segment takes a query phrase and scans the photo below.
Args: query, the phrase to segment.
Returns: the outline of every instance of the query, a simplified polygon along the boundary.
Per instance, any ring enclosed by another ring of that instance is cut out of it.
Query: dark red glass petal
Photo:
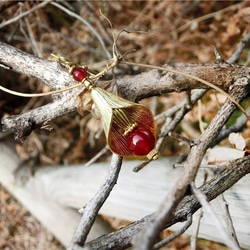
[[[75,80],[80,82],[85,78],[86,78],[88,74],[86,70],[86,69],[79,67],[78,67],[74,69],[72,73],[73,77]]]
[[[140,156],[147,155],[155,146],[155,138],[153,134],[149,131],[146,129],[142,128],[140,129],[136,129],[134,130],[128,135],[127,140],[127,145],[130,151],[134,154]]]

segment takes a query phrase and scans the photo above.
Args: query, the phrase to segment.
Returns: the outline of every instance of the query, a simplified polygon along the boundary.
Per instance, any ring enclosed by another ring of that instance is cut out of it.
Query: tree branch
[[[189,184],[195,179],[198,169],[203,158],[207,150],[212,143],[214,139],[216,139],[220,131],[228,120],[235,109],[235,105],[227,100],[211,122],[209,126],[204,132],[198,139],[198,143],[192,147],[186,161],[185,160],[183,171],[180,177],[175,184],[173,188],[167,196],[163,203],[159,207],[154,215],[150,219],[145,226],[134,239],[135,245],[135,249],[139,249],[143,250],[148,249],[152,249],[157,236],[164,227],[172,213],[181,200],[184,196],[187,190]],[[231,86],[231,94],[234,99],[239,102],[248,95],[249,91],[249,84],[244,81],[242,83],[240,78],[238,82]]]
[[[191,186],[192,192],[196,197],[201,204],[203,208],[210,216],[210,217],[213,221],[216,228],[217,228],[223,239],[225,244],[231,249],[236,250],[240,250],[239,246],[236,243],[229,235],[226,230],[223,226],[222,223],[212,208],[206,197],[200,190],[195,187],[194,183],[192,183]]]
[[[249,156],[229,162],[225,165],[225,169],[220,172],[213,178],[199,188],[200,191],[206,195],[208,201],[211,201],[231,187],[246,175],[250,173],[250,156]],[[100,237],[90,242],[86,243],[85,247],[96,250],[100,249],[124,249],[131,246],[131,241],[133,236],[139,232],[146,224],[150,220],[150,215],[139,220],[134,222],[126,227],[106,235]],[[190,212],[193,214],[202,206],[194,195],[188,195],[183,199],[169,218],[163,228],[167,228],[177,223],[186,221],[188,216]]]
[[[93,198],[89,201],[85,207],[80,210],[83,214],[80,222],[77,228],[71,244],[68,248],[69,249],[74,249],[74,247],[83,246],[89,232],[101,207],[108,197],[114,186],[116,184],[121,167],[122,163],[122,157],[115,155],[113,155],[110,166],[109,172],[108,172],[103,184],[101,186]]]
[[[4,43],[0,42],[0,66],[7,67],[14,71],[37,79],[48,86],[51,90],[62,89],[75,85],[75,82],[65,69],[56,62],[40,59]],[[206,89],[209,87],[194,80],[169,72],[161,72],[157,70],[153,70],[128,78],[123,78],[116,80],[121,94],[124,98],[136,101],[151,96],[172,92],[180,92],[200,88]],[[76,111],[77,105],[76,98],[71,98],[77,96],[82,92],[83,87],[78,87],[53,96],[54,102],[47,105],[20,115],[8,117],[2,120],[3,130],[15,129],[15,138],[23,141],[32,130],[40,126],[47,121],[66,114]],[[228,92],[229,87],[234,83],[236,79],[243,78],[249,79],[250,69],[246,67],[221,63],[194,64],[186,63],[171,63],[164,66],[199,77],[212,83]],[[103,81],[99,81],[97,85],[101,87],[107,83]]]
[[[166,245],[176,238],[178,237],[186,231],[192,224],[192,215],[188,215],[187,218],[187,220],[184,226],[179,230],[175,232],[167,238],[161,241],[154,245],[154,246],[153,250],[155,250],[159,249],[165,245]]]
[[[53,0],[46,0],[27,11],[22,13],[19,15],[13,18],[8,20],[9,21],[5,21],[0,24],[0,29],[8,25],[17,21],[33,12],[40,8],[44,7],[46,5],[52,1]]]

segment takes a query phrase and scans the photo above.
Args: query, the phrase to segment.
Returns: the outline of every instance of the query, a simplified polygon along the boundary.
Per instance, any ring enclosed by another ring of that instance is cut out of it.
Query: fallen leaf
[[[245,139],[238,133],[231,133],[229,136],[229,141],[236,149],[244,151],[243,150],[245,149],[246,145]]]

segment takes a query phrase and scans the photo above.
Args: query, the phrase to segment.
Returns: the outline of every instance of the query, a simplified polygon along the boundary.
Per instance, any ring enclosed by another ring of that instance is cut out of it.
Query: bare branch
[[[171,72],[163,72],[155,69],[148,72],[140,73],[142,74],[126,79],[119,79],[117,83],[124,98],[128,98],[134,101],[138,101],[145,97],[156,96],[164,93],[179,92],[196,89],[211,89],[207,85],[202,83],[197,80],[193,79]],[[207,63],[203,64],[191,63],[183,63],[173,62],[175,63],[164,64],[161,68],[171,69],[182,73],[183,74],[188,74],[202,79],[227,92],[236,79],[245,77],[249,78],[249,69],[243,66],[233,65],[226,63]],[[131,94],[131,86],[133,86],[133,91]]]
[[[206,151],[213,141],[218,135],[220,131],[235,109],[235,105],[228,101],[226,101],[220,110],[217,114],[212,121],[209,126],[199,138],[198,140],[198,144],[193,146],[184,165],[183,171],[180,178],[178,179],[173,188],[167,196],[154,215],[150,219],[145,226],[134,239],[135,245],[136,250],[143,249],[143,250],[152,248],[156,238],[170,217],[172,213],[175,209],[185,194],[189,184],[195,179],[197,172],[204,155]],[[243,99],[246,95],[246,88],[239,89],[237,83],[231,93],[234,99],[238,101]]]
[[[89,232],[101,207],[109,195],[115,184],[116,184],[121,167],[122,163],[122,159],[120,156],[114,155],[113,155],[110,166],[109,171],[103,183],[95,195],[88,203],[86,206],[81,209],[81,211],[83,214],[80,222],[76,231],[72,242],[68,249],[74,249],[75,246],[83,246]]]
[[[192,215],[189,214],[187,217],[187,221],[183,227],[179,230],[175,232],[167,238],[161,241],[154,245],[153,249],[155,250],[160,248],[169,243],[173,240],[178,237],[182,234],[191,226],[192,222]]]
[[[85,165],[83,166],[88,167],[96,161],[102,156],[108,152],[109,150],[108,146],[106,145],[102,150],[91,159],[86,163],[85,164]]]
[[[228,63],[233,64],[231,63],[236,63],[239,59],[242,53],[244,48],[245,48],[247,44],[250,39],[250,31],[242,40],[237,47],[237,48],[234,53],[227,61]]]
[[[6,44],[0,42],[0,64],[6,66],[19,73],[36,78],[48,86],[52,90],[65,88],[68,86],[73,86],[75,83],[71,76],[66,72],[64,68],[60,66],[56,63],[35,57]],[[169,92],[177,91],[178,92],[199,88],[208,88],[207,86],[191,79],[168,72],[164,75],[155,70],[152,70],[130,78],[117,79],[117,83],[121,94],[124,98],[137,101],[143,98]],[[235,79],[244,78],[248,79],[249,75],[249,68],[241,66],[230,65],[226,63],[222,64],[213,63],[201,64],[171,63],[168,67],[200,77],[226,90],[231,86]],[[14,129],[16,133],[15,137],[21,140],[26,138],[22,136],[28,134],[35,128],[39,126],[48,119],[53,119],[52,114],[44,117],[39,117],[34,109],[32,121],[29,120],[29,114],[24,114],[19,116],[3,119],[2,123],[5,129]],[[54,100],[54,106],[48,105],[39,109],[46,114],[47,109],[57,109],[54,113],[56,118],[58,114],[62,115],[67,114],[76,110],[77,104],[76,100],[71,96],[76,96],[81,92],[82,88],[78,88],[58,94],[53,96]],[[27,127],[16,127],[17,124],[27,125]],[[99,82],[98,85],[101,86],[106,82]],[[34,126],[28,125],[31,123],[36,125]],[[21,132],[22,129],[27,132]]]
[[[235,229],[233,225],[233,223],[229,210],[229,205],[226,200],[223,193],[219,196],[220,198],[220,203],[225,220],[227,227],[226,226],[229,235],[230,235],[237,245],[239,246],[239,244],[236,233]]]
[[[194,183],[192,183],[191,186],[192,191],[198,200],[201,204],[205,212],[209,213],[210,217],[213,221],[215,226],[216,226],[219,231],[219,232],[224,240],[224,244],[225,244],[231,249],[236,250],[240,250],[239,246],[237,245],[227,233],[225,228],[223,227],[222,223],[218,217],[213,210],[207,199],[206,195],[203,194],[200,190],[195,187]]]
[[[96,37],[102,46],[108,58],[111,58],[111,56],[107,48],[106,47],[104,42],[102,38],[92,26],[92,25],[80,16],[66,8],[55,2],[51,2],[51,5],[53,5],[58,8],[62,10],[69,15],[72,16],[77,19],[84,23],[91,31]]]
[[[26,76],[36,78],[44,84],[48,86],[51,90],[60,89],[66,88],[67,86],[74,85],[74,81],[73,81],[71,76],[61,67],[55,62],[50,61],[40,58],[34,56],[0,41],[0,66],[3,65],[8,66],[11,70]]]
[[[31,26],[29,22],[29,20],[26,16],[24,19],[28,32],[32,46],[34,54],[39,57],[42,58],[42,54],[40,50],[36,40],[35,39],[33,32],[31,28]]]
[[[212,179],[205,184],[200,187],[200,191],[206,195],[208,201],[211,201],[231,187],[243,177],[250,173],[250,167],[249,169],[250,160],[250,156],[249,156],[229,162],[225,165],[225,169]],[[139,220],[134,222],[128,226],[110,234],[102,236],[84,245],[90,249],[100,250],[109,245],[108,249],[123,249],[127,247],[131,246],[131,241],[133,236],[139,232],[146,224],[150,220],[150,215]],[[182,222],[187,220],[187,216],[190,212],[190,210],[193,215],[201,206],[201,205],[194,195],[189,195],[184,198],[173,213],[168,219],[164,227],[167,228],[173,225],[178,222]]]
[[[200,224],[203,213],[202,209],[201,208],[198,212],[197,217],[197,219],[194,224],[194,230],[193,234],[191,238],[191,245],[190,243],[191,250],[196,250],[196,246],[197,238],[199,232]]]
[[[161,135],[159,136],[163,137],[167,135],[168,135],[169,132],[174,130],[178,124],[182,121],[183,117],[190,111],[192,107],[206,92],[206,90],[196,90],[192,95],[190,100],[191,104],[190,106],[189,100],[187,103],[186,100],[183,104],[182,108],[177,112],[176,111],[175,117],[171,123],[165,128],[167,129],[162,129],[161,131]]]
[[[45,6],[53,0],[46,0],[44,1],[43,1],[39,4],[27,11],[22,13],[19,15],[13,18],[6,21],[3,21],[0,25],[0,29],[8,25],[17,21],[33,12],[40,8],[44,7]]]
[[[216,145],[224,139],[228,137],[230,133],[237,132],[239,132],[243,130],[246,125],[247,119],[245,115],[243,115],[238,118],[237,119],[234,125],[231,126],[222,130],[211,146],[212,147]],[[250,109],[249,107],[246,111],[250,116]]]
[[[159,150],[161,149],[163,143],[166,136],[169,135],[169,132],[174,130],[178,124],[182,121],[183,117],[190,111],[192,107],[206,92],[206,90],[196,90],[189,98],[182,102],[169,109],[161,114],[156,116],[155,119],[158,119],[162,117],[166,117],[173,116],[175,113],[175,118],[170,120],[170,118],[166,120],[164,125],[162,126],[158,141],[157,142],[156,149]],[[150,162],[150,159],[149,161],[143,162],[138,164],[134,169],[135,172],[138,172]]]
[[[192,145],[181,175],[173,188],[159,208],[155,213],[140,220],[125,228],[96,240],[85,245],[90,249],[103,249],[103,243],[111,249],[119,248],[130,245],[134,234],[135,249],[149,249],[161,247],[162,243],[154,244],[159,234],[164,228],[177,222],[189,219],[189,223],[176,234],[164,241],[164,244],[183,231],[191,224],[190,217],[201,205],[205,208],[215,217],[208,202],[230,187],[246,174],[250,172],[249,167],[250,158],[246,157],[227,164],[227,168],[221,171],[220,175],[203,185],[199,190],[192,186],[194,195],[187,196],[190,184],[194,181],[201,162],[207,149],[211,147],[230,132],[220,133],[223,127],[237,107],[227,99],[209,126],[198,139],[196,144]],[[188,95],[186,101],[167,112],[164,116],[171,115],[162,128],[161,137],[158,141],[157,147],[161,146],[165,136],[169,135],[169,131],[173,131],[193,105],[210,87],[199,81],[174,72],[155,69],[133,77],[118,79],[117,83],[121,94],[124,98],[134,101],[138,101],[146,97],[160,95],[164,93],[188,91]],[[165,65],[166,68],[185,73],[204,80],[227,92],[231,93],[233,98],[239,102],[249,95],[250,89],[250,68],[229,64],[238,60],[243,49],[250,38],[250,32],[239,45],[233,56],[225,63],[216,51],[218,61],[214,63],[201,64],[179,63],[170,63]],[[75,84],[74,80],[64,69],[56,63],[34,57],[10,46],[0,42],[0,66],[37,79],[48,86],[51,90],[62,89]],[[18,116],[11,116],[2,120],[3,130],[14,129],[16,139],[24,140],[32,130],[57,117],[76,111],[77,105],[76,98],[84,87],[79,86],[74,89],[68,90],[63,93],[53,95],[53,102],[47,105]],[[82,218],[69,249],[78,249],[83,245],[99,210],[109,195],[117,180],[122,162],[121,157],[113,156],[109,172],[106,177],[104,182],[96,194],[82,210],[83,214]],[[103,40],[100,36],[87,21],[57,3],[50,3],[83,22],[88,26],[100,42],[107,56],[110,57]],[[0,28],[19,20],[33,11],[52,1],[46,1],[14,18],[0,24]],[[234,249],[239,249],[236,243],[226,234],[224,229],[218,224],[226,243]],[[237,129],[244,127],[247,120],[243,120]],[[202,89],[195,92],[196,96],[190,94],[192,89]],[[99,81],[96,85],[103,86],[105,82]]]

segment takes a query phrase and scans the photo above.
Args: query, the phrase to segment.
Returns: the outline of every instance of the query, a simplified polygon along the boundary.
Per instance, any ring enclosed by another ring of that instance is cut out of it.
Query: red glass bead
[[[72,73],[73,77],[76,81],[81,82],[83,79],[87,77],[88,73],[87,73],[86,69],[79,67],[78,67],[74,69]]]
[[[134,154],[140,156],[146,155],[154,148],[155,144],[155,138],[153,134],[149,131],[146,129],[142,128],[140,129],[136,129],[134,130],[128,135],[127,140],[127,145],[129,150]]]

